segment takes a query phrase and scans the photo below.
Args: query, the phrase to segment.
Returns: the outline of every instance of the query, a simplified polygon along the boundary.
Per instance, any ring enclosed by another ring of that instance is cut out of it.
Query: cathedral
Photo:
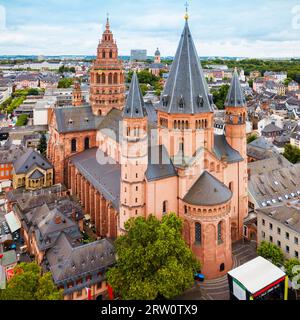
[[[184,221],[183,238],[201,263],[203,272],[208,279],[220,277],[228,272],[233,266],[232,243],[241,239],[243,235],[243,222],[247,214],[248,203],[247,192],[246,121],[247,108],[237,71],[235,71],[225,105],[226,113],[226,129],[224,135],[215,135],[214,130],[214,107],[202,69],[186,16],[185,24],[174,60],[164,89],[158,104],[145,103],[140,89],[137,74],[133,74],[128,94],[126,96],[125,75],[122,63],[118,58],[118,49],[108,20],[97,50],[97,57],[92,66],[90,73],[90,101],[83,101],[79,83],[74,85],[72,106],[52,108],[49,113],[49,123],[50,137],[48,144],[48,158],[54,166],[55,183],[64,183],[73,196],[79,199],[87,215],[89,215],[99,237],[107,237],[113,239],[125,233],[125,224],[130,218],[154,216],[160,219],[167,213],[174,212]]]

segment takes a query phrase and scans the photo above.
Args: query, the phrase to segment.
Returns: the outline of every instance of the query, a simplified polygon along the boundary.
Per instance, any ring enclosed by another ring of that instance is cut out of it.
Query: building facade
[[[209,278],[216,278],[225,274],[232,268],[232,243],[243,238],[243,222],[247,214],[247,180],[246,125],[246,102],[239,80],[238,71],[234,72],[230,90],[226,102],[226,124],[225,135],[214,135],[214,111],[203,72],[198,57],[186,16],[186,21],[173,64],[160,101],[155,111],[153,104],[144,102],[136,74],[133,75],[126,103],[124,99],[124,92],[117,91],[118,103],[97,103],[98,92],[114,87],[124,90],[123,70],[117,59],[117,50],[108,22],[98,50],[98,55],[91,72],[91,98],[91,105],[66,107],[53,109],[50,127],[50,140],[48,146],[48,156],[55,166],[55,183],[64,182],[70,190],[71,194],[79,198],[87,214],[91,215],[91,221],[95,226],[98,236],[114,238],[125,233],[124,226],[128,219],[138,217],[147,217],[152,214],[161,219],[164,214],[175,211],[184,223],[183,237],[202,264],[202,272]],[[117,84],[106,82],[107,77],[116,66]],[[104,101],[114,101],[115,92],[108,89]],[[95,80],[100,71],[100,82],[95,84]],[[104,67],[99,71],[96,67],[100,62]],[[101,73],[105,75],[105,82],[101,80]],[[89,145],[84,144],[85,139],[89,139]]]

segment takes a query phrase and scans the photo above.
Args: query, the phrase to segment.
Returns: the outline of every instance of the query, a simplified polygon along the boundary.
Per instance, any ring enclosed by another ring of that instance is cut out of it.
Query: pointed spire
[[[180,41],[170,72],[158,109],[164,112],[176,114],[195,114],[213,112],[213,110],[208,97],[208,88],[197,52],[193,40],[187,20],[185,25]]]
[[[185,5],[186,9],[185,20],[188,21],[189,17],[188,10],[189,4],[187,0]]]
[[[125,108],[123,113],[123,117],[126,118],[144,118],[146,115],[144,107],[144,102],[139,83],[138,78],[136,72],[134,72],[131,83],[127,99]]]
[[[237,70],[237,68],[235,68],[231,84],[225,103],[225,107],[244,107],[246,104],[246,100],[239,80],[239,76]]]
[[[109,31],[110,29],[109,15],[109,13],[107,13],[107,19],[106,26],[106,30]]]

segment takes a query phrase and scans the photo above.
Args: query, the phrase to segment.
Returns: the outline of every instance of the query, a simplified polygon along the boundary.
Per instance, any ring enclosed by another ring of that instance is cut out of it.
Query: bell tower
[[[237,69],[235,69],[230,89],[227,97],[225,102],[226,116],[226,137],[228,142],[233,149],[237,150],[244,159],[247,159],[246,142],[246,125],[247,109],[246,100],[241,87],[238,74]]]
[[[144,103],[138,80],[136,73],[134,72],[126,104],[123,114],[123,136],[122,147],[121,170],[121,191],[120,224],[121,232],[125,230],[124,225],[130,218],[145,217],[145,174],[148,164],[148,146],[147,121],[146,112],[144,108]]]
[[[122,110],[124,106],[125,96],[125,84],[123,64],[118,57],[118,48],[110,28],[109,18],[107,18],[106,27],[98,46],[97,53],[97,57],[92,66],[90,73],[90,102],[94,115],[105,116],[114,108]]]
[[[81,106],[83,103],[83,99],[82,95],[81,86],[79,82],[77,80],[74,85],[74,87],[72,95],[72,105],[75,106]]]

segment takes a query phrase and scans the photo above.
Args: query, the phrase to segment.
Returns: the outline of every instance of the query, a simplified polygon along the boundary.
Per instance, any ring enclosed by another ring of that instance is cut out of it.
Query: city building
[[[103,299],[107,294],[106,271],[115,264],[116,259],[113,244],[106,239],[94,242],[84,245],[77,245],[73,243],[65,233],[61,233],[54,246],[47,252],[45,264],[47,268],[51,273],[54,281],[58,288],[63,290],[64,300],[88,300]]]
[[[27,190],[34,190],[39,189],[45,187],[49,187],[53,185],[53,168],[52,164],[39,153],[32,149],[28,149],[23,155],[13,162],[13,189],[21,188],[25,188]]]
[[[257,235],[259,244],[263,241],[265,241],[273,243],[282,249],[287,259],[295,258],[299,260],[300,248],[300,204],[299,199],[275,206],[273,206],[256,210],[257,214],[257,227],[258,231]]]
[[[214,110],[187,20],[186,22],[175,58],[160,101],[155,110],[152,104],[144,102],[139,86],[137,75],[133,75],[128,95],[125,104],[125,93],[120,92],[118,103],[97,104],[97,89],[100,93],[107,88],[106,82],[95,83],[95,76],[91,78],[91,106],[72,106],[52,109],[50,127],[50,139],[48,145],[48,158],[54,165],[55,183],[65,183],[72,195],[80,199],[86,214],[90,215],[98,236],[112,238],[122,235],[125,231],[124,224],[132,217],[147,217],[153,213],[160,220],[165,213],[176,212],[184,221],[183,237],[202,264],[202,272],[209,278],[216,278],[223,275],[232,268],[232,243],[243,238],[243,222],[248,213],[246,131],[247,106],[237,71],[234,71],[230,90],[225,104],[226,114],[226,123],[225,134],[214,135]],[[116,68],[116,75],[123,75],[122,66],[116,59],[117,48],[114,44],[112,54],[103,51],[103,46],[100,42],[97,58],[91,73],[95,73],[95,66],[100,59],[105,68],[104,77]],[[113,45],[112,36],[108,21],[102,39],[108,47]],[[117,87],[124,88],[124,78],[119,76]],[[108,92],[104,98],[113,101],[114,91]]]

